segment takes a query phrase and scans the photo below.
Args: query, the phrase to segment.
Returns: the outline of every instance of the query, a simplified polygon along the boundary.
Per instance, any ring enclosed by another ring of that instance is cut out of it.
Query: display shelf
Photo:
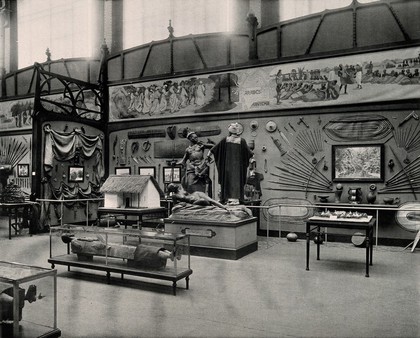
[[[122,279],[127,275],[163,280],[172,282],[173,294],[176,295],[177,281],[186,278],[186,289],[189,289],[189,277],[193,272],[190,267],[190,239],[188,234],[175,234],[164,232],[107,228],[89,227],[67,225],[60,227],[51,227],[50,232],[50,257],[48,261],[52,266],[61,265],[72,267],[102,271],[106,272],[108,284],[111,282],[111,273],[120,273]],[[52,254],[60,249],[52,247],[59,244],[53,239],[59,235],[66,244],[66,253]]]
[[[380,212],[382,211],[387,212],[392,211],[396,212],[400,210],[399,206],[395,204],[374,203],[374,204],[350,203],[341,203],[327,202],[325,203],[318,203],[314,204],[315,207],[320,208],[332,210],[351,210],[355,209],[360,211],[361,210],[368,211],[373,214],[376,220],[375,223],[375,246],[378,246],[379,230]]]
[[[111,217],[117,219],[117,215],[123,216],[125,218],[118,220],[123,222],[126,229],[129,223],[135,225],[140,228],[151,223],[156,226],[160,219],[167,216],[167,210],[165,207],[145,208],[112,208],[98,207],[98,224],[100,225],[104,223],[109,225],[109,222],[100,222],[108,219]]]
[[[0,261],[0,306],[1,310],[0,331],[2,337],[57,337],[61,336],[61,332],[57,327],[57,271],[29,265]]]
[[[318,207],[330,207],[352,209],[363,209],[382,210],[380,209],[387,210],[398,210],[398,205],[388,204],[374,204],[352,203],[340,203],[328,202],[322,203],[324,202],[321,202],[313,204]]]

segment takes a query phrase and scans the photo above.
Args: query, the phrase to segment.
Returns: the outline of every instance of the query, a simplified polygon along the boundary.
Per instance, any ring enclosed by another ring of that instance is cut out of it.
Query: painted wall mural
[[[145,83],[141,84],[120,86],[111,88],[110,105],[112,113],[110,120],[145,117],[162,117],[162,115],[190,113],[200,113],[231,110],[237,106],[238,98],[238,79],[236,75],[231,73],[224,73],[201,78],[194,77],[177,80],[168,80],[163,82]]]
[[[33,98],[26,99],[0,102],[0,131],[3,130],[17,129],[32,128],[33,99]]]
[[[212,74],[207,76],[178,78],[172,80],[147,82],[110,87],[110,120],[154,118],[171,115],[205,114],[211,112],[229,112],[271,110],[369,102],[401,100],[420,97],[420,47],[347,56],[248,69],[226,73]]]
[[[0,102],[0,130],[7,130],[32,128],[32,117],[34,106],[34,98],[27,98],[25,99]],[[89,119],[98,120],[101,118],[101,110],[96,101],[92,92],[86,91],[81,93],[79,98],[74,99],[76,107],[76,114],[81,117]],[[43,96],[41,103],[45,109],[54,112],[64,114],[72,114],[72,101],[66,96],[62,94],[53,95]]]

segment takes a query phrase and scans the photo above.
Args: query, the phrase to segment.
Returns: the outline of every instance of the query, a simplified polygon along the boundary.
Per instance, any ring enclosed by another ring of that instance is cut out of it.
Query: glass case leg
[[[19,287],[16,283],[13,286],[13,333],[14,337],[18,337],[19,335],[19,323],[20,319],[19,314]]]
[[[176,284],[177,284],[175,280],[173,283],[173,287],[172,285],[173,289],[173,295],[176,296]]]
[[[317,260],[320,260],[320,251],[321,237],[321,233],[319,225],[317,228],[317,239],[318,237],[317,244]]]

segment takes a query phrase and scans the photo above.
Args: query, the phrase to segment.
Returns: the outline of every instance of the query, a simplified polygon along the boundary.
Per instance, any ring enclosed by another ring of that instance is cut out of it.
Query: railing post
[[[63,210],[64,208],[63,201],[60,201],[61,205],[60,206],[61,211],[60,226],[64,225],[63,224]]]
[[[86,226],[90,225],[89,224],[89,201],[87,201],[86,206]]]

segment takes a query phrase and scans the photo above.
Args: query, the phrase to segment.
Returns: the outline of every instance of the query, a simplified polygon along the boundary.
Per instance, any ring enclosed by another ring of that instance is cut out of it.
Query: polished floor
[[[272,238],[259,238],[259,250],[237,261],[192,256],[191,261],[193,271],[189,290],[184,289],[185,283],[181,280],[176,296],[172,296],[171,283],[126,276],[122,282],[117,274],[108,285],[104,273],[73,269],[69,273],[66,267],[58,266],[58,325],[64,337],[336,337],[420,337],[420,248],[412,253],[399,247],[378,247],[374,249],[374,264],[371,268],[369,279],[364,276],[364,250],[355,247],[350,243],[325,243],[321,249],[321,261],[316,261],[314,249],[311,255],[311,271],[305,271],[305,241],[291,243],[284,239]],[[31,236],[24,234],[8,240],[6,218],[0,218],[0,260],[32,264],[49,268],[49,238],[47,234]]]

